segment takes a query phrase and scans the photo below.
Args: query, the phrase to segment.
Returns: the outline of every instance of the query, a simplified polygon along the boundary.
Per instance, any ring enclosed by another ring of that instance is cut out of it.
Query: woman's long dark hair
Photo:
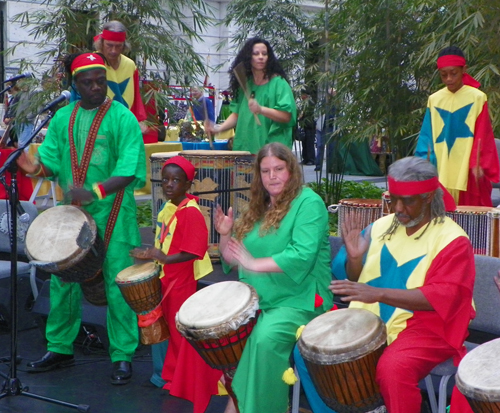
[[[229,71],[230,77],[230,87],[234,99],[238,98],[239,84],[234,74],[233,70],[241,61],[244,64],[246,72],[247,78],[252,78],[251,61],[254,44],[263,44],[266,46],[268,54],[268,58],[265,70],[265,77],[269,79],[276,74],[288,81],[284,71],[276,57],[272,48],[269,42],[259,37],[253,37],[255,38],[248,39],[240,50],[232,64]]]

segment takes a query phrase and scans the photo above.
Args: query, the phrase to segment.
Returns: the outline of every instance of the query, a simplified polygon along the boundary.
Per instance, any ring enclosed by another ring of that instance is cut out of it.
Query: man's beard
[[[420,224],[424,218],[425,216],[425,209],[422,209],[422,211],[420,215],[406,223],[403,223],[398,219],[399,224],[406,228],[411,228],[416,226]],[[396,213],[396,219],[398,215]]]

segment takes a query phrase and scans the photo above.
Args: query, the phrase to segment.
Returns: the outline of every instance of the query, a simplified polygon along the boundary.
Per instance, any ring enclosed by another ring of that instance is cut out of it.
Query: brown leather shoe
[[[63,354],[49,351],[40,359],[32,362],[27,363],[27,371],[31,373],[42,372],[53,370],[60,367],[65,367],[70,366],[74,364],[74,356],[72,355]]]
[[[111,384],[116,385],[120,385],[129,383],[131,379],[132,375],[132,367],[131,362],[125,361],[118,361],[113,363],[113,371],[111,377]]]

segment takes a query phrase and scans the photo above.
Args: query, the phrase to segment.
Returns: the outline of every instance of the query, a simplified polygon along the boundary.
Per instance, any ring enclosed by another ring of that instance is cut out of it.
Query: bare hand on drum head
[[[248,251],[244,246],[243,243],[233,238],[232,237],[228,244],[228,249],[235,263],[237,263],[243,267],[248,270],[253,270],[253,264],[255,263],[255,259]]]
[[[152,248],[143,249],[139,248],[136,248],[130,251],[129,250],[129,255],[137,259],[144,260],[156,260],[160,257],[158,257],[158,252],[161,252],[156,248],[152,247]]]
[[[368,249],[370,240],[371,226],[367,227],[364,233],[362,232],[364,228],[360,218],[356,213],[348,213],[342,225],[342,237],[345,244],[346,250],[349,258],[361,258]]]
[[[83,205],[89,204],[95,200],[94,193],[90,191],[83,188],[76,188],[72,187],[69,191],[64,194],[64,198],[66,202],[71,203],[69,202],[75,201],[79,202]]]
[[[365,303],[374,303],[380,301],[379,292],[380,289],[368,285],[364,283],[353,282],[348,280],[333,280],[328,288],[336,295],[340,296],[341,301],[347,302],[352,301],[359,301]]]
[[[231,233],[234,221],[233,218],[233,211],[231,206],[228,210],[228,214],[225,215],[220,205],[217,205],[215,217],[214,221],[214,225],[216,230],[220,235],[225,236],[230,235]]]

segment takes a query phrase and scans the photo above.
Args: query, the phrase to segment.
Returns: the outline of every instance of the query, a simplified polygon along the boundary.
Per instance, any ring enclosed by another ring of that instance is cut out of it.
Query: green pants
[[[129,252],[134,246],[111,241],[109,245],[103,267],[106,294],[108,303],[107,312],[107,328],[110,345],[109,350],[111,361],[131,361],[138,344],[138,333],[137,316],[125,301],[121,292],[115,281],[116,275],[122,270],[134,264],[133,258],[129,256]],[[47,321],[46,336],[48,343],[48,350],[63,354],[73,354],[73,343],[77,336],[81,325],[81,303],[82,293],[79,283],[63,283],[59,277],[52,275],[51,279],[50,298],[51,307]]]
[[[254,328],[247,342],[236,372],[232,385],[238,401],[238,405],[240,413],[285,413],[288,409],[289,386],[282,379],[283,374],[290,366],[290,359],[293,348],[296,342],[296,332],[299,326],[304,325],[323,312],[320,307],[317,312],[310,312],[292,308],[282,307],[262,311]]]

